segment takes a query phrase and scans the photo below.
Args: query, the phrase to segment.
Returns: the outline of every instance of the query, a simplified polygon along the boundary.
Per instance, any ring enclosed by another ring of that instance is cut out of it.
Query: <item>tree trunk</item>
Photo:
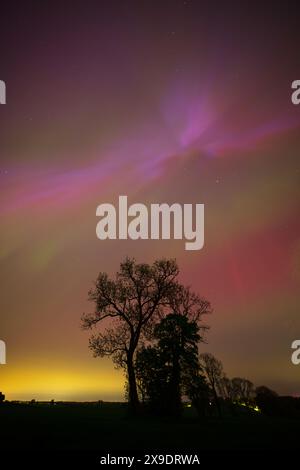
[[[137,390],[136,380],[134,368],[133,363],[133,356],[130,354],[128,354],[127,359],[127,371],[128,375],[129,397],[129,409],[131,414],[133,415],[137,414],[139,406],[139,402]]]

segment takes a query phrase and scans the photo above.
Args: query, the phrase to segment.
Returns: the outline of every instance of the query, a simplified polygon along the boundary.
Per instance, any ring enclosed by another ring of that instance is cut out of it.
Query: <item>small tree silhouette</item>
[[[221,417],[221,408],[219,399],[218,394],[218,390],[224,376],[223,367],[222,362],[214,357],[211,353],[202,353],[199,357],[200,362],[200,366],[203,371],[208,382],[212,390],[214,399],[218,412],[219,417]]]
[[[252,404],[254,399],[254,386],[252,382],[247,379],[238,377],[236,377],[231,380],[232,386],[233,397],[231,398],[235,401],[248,405]]]

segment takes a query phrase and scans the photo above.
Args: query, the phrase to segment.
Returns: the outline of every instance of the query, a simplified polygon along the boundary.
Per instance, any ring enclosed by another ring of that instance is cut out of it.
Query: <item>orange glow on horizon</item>
[[[0,389],[5,395],[7,400],[29,400],[33,399],[40,400],[57,400],[76,401],[85,400],[89,401],[100,400],[123,401],[124,397],[124,377],[122,371],[118,371],[104,367],[101,368],[97,362],[98,372],[92,367],[82,372],[82,367],[70,369],[64,365],[60,367],[53,365],[45,370],[40,365],[34,366],[24,365],[24,367],[3,366],[1,369]]]

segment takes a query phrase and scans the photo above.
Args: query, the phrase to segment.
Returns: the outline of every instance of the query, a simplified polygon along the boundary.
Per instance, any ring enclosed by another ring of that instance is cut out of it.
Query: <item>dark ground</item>
[[[299,419],[272,418],[263,416],[259,413],[236,417],[214,418],[199,420],[192,408],[185,409],[183,418],[178,421],[172,419],[143,416],[133,419],[128,417],[126,405],[113,403],[93,404],[19,404],[3,403],[0,407],[0,450],[7,450],[73,450],[116,451],[122,449],[129,451],[139,450],[144,452],[152,449],[161,450],[171,449],[177,451],[189,449],[194,451],[211,450],[269,450],[297,449],[299,445],[300,423]]]

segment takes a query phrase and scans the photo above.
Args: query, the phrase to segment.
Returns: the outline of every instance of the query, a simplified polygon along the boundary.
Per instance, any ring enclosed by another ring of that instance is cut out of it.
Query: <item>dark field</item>
[[[299,420],[263,417],[260,413],[236,417],[214,418],[199,420],[191,407],[186,409],[180,421],[142,416],[133,419],[128,417],[126,405],[113,403],[95,404],[15,404],[5,403],[0,406],[0,449],[5,450],[63,450],[67,451],[72,450],[116,451],[121,449],[147,451],[154,450],[192,450],[196,451],[207,450],[271,450],[297,449],[299,445]]]

